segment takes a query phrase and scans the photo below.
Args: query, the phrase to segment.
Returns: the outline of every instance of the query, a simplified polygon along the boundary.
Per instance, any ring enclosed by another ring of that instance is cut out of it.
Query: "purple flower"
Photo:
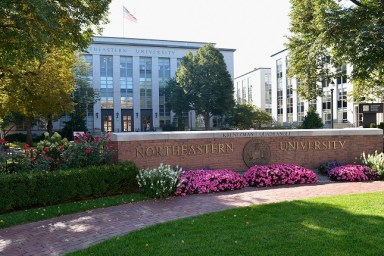
[[[263,187],[270,186],[274,186],[288,184],[307,184],[316,183],[318,179],[316,175],[313,171],[298,165],[280,164],[273,164],[264,166],[256,165],[248,169],[244,174],[244,179],[248,182],[249,186]]]
[[[247,184],[243,177],[239,174],[231,170],[225,170],[189,170],[182,173],[179,178],[181,180],[181,184],[176,191],[174,195],[184,196],[188,194],[197,194],[214,192],[234,190],[243,188],[247,186]]]
[[[377,180],[379,179],[379,175],[377,171],[371,169],[370,167],[362,165],[356,165],[350,164],[352,165],[345,165],[333,168],[328,171],[328,175],[332,181],[358,181]]]

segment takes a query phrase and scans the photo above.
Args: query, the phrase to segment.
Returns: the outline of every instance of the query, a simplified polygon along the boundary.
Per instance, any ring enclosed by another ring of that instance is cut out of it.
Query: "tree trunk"
[[[205,130],[210,130],[210,114],[208,113],[204,113],[204,120],[205,126]]]
[[[184,121],[182,115],[183,114],[181,114],[177,116],[178,124],[178,130],[180,131],[184,131],[185,129]]]
[[[26,126],[26,143],[31,146],[32,146],[33,143],[32,138],[32,120],[28,118],[25,120]]]
[[[47,131],[51,137],[53,134],[53,125],[52,116],[49,116],[47,119]]]

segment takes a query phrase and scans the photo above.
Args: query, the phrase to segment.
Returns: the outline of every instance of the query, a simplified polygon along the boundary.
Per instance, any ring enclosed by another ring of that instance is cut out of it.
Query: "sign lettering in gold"
[[[331,141],[286,141],[280,142],[279,149],[283,151],[303,151],[322,150],[329,150],[340,149],[344,149],[344,148],[346,141],[339,141],[333,140]]]
[[[176,145],[160,146],[138,147],[136,149],[136,158],[141,157],[141,158],[152,157],[177,156],[189,156],[209,154],[225,154],[234,152],[234,147],[233,143],[214,143],[212,144],[186,145]]]
[[[192,145],[188,144],[182,145],[149,146],[137,147],[135,150],[135,157],[138,158],[159,157],[176,156],[191,156],[213,154],[211,155],[229,154],[234,152],[234,143],[211,143],[209,144],[202,144]],[[346,145],[346,140],[335,140],[321,141],[315,140],[313,141],[309,140],[307,141],[281,141],[275,150],[280,151],[306,151],[329,150],[343,150]],[[255,154],[260,152],[256,150],[256,151],[252,153],[252,157],[256,156]],[[249,156],[251,154],[247,151]],[[273,149],[271,148],[271,149],[273,153]]]

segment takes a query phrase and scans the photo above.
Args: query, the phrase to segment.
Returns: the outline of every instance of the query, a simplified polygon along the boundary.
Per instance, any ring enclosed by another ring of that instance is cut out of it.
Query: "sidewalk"
[[[380,191],[384,191],[384,181],[377,181],[373,182],[339,183],[319,183],[312,185],[285,186],[276,188],[248,188],[236,191],[211,194],[195,195],[183,197],[174,197],[164,200],[152,200],[100,209],[69,215],[38,222],[8,228],[0,230],[0,255],[14,256],[19,255],[60,255],[96,244],[111,237],[118,236],[154,224],[201,214],[257,204],[261,204],[316,197]]]

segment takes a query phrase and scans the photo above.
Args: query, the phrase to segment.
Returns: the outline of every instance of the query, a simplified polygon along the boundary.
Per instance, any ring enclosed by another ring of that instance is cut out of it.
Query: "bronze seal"
[[[264,165],[269,163],[271,155],[270,149],[268,144],[262,140],[258,139],[252,139],[244,146],[243,151],[243,160],[245,164],[249,167],[251,167],[255,165]]]

